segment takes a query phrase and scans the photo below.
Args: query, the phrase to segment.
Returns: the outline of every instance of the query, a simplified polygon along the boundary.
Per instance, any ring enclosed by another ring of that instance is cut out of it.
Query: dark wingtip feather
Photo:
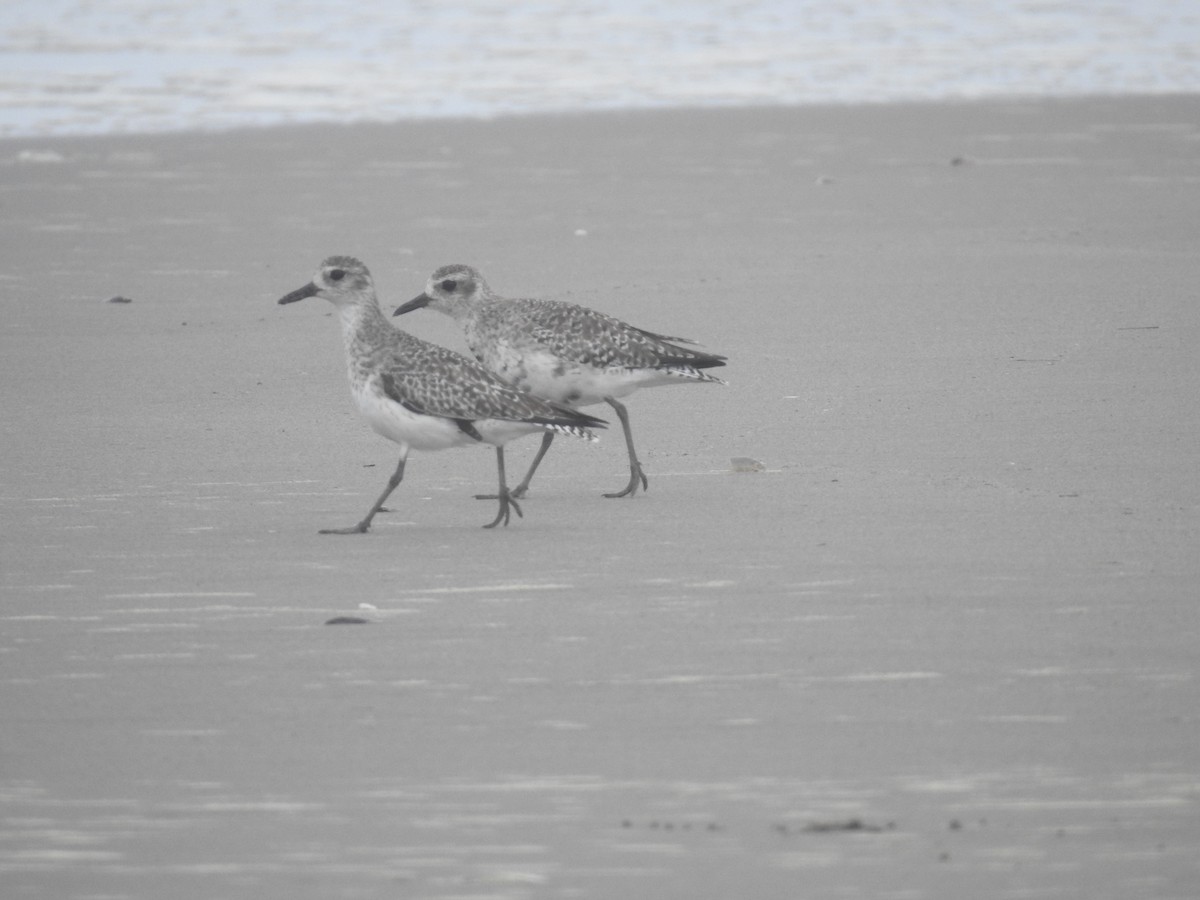
[[[576,424],[585,428],[606,428],[608,424],[606,420],[584,413],[571,409],[565,410],[569,415],[571,424]]]
[[[601,429],[606,428],[608,424],[606,420],[590,415],[560,404],[547,402],[557,415],[540,417],[532,421],[538,424],[551,427],[557,431],[594,441],[598,439],[593,433],[589,429]]]
[[[727,358],[720,355],[689,351],[685,351],[680,356],[662,356],[659,360],[659,367],[679,366],[699,369],[721,367],[726,364]]]

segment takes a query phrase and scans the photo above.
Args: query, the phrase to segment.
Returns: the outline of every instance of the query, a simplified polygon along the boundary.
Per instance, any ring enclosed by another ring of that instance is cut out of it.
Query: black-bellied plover
[[[467,265],[450,265],[437,269],[427,282],[425,292],[394,310],[397,316],[425,306],[449,315],[461,325],[471,352],[484,365],[524,391],[557,403],[580,407],[604,401],[615,410],[623,426],[631,475],[625,488],[604,497],[624,497],[649,486],[635,450],[627,410],[618,400],[641,387],[688,382],[726,382],[701,370],[725,365],[725,357],[678,346],[695,342],[645,331],[592,309],[561,301],[538,299],[504,299],[493,292],[479,272]],[[547,431],[525,479],[511,494],[522,497],[554,437]]]
[[[381,312],[370,272],[359,260],[346,256],[328,257],[309,283],[277,301],[283,305],[317,295],[336,306],[342,324],[352,393],[359,410],[376,432],[400,445],[400,460],[383,493],[357,526],[320,531],[325,534],[364,533],[402,479],[409,450],[438,450],[484,442],[495,446],[499,481],[497,517],[485,527],[508,524],[511,510],[523,515],[506,484],[503,446],[510,440],[533,432],[562,433],[595,441],[591,428],[605,427],[605,421],[520,391],[475,362],[455,352],[417,338],[393,327]]]

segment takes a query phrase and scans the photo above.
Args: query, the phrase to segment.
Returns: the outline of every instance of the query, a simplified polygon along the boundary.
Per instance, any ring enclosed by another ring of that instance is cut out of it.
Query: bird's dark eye
[[[457,286],[457,282],[451,279],[447,279],[440,282],[440,287],[447,292],[453,292]]]
[[[341,269],[333,269],[328,273],[330,280],[336,282],[342,280],[345,276],[345,271]]]

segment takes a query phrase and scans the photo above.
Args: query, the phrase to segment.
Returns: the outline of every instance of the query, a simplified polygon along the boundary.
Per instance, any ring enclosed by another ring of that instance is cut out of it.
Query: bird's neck
[[[343,336],[348,357],[352,360],[370,357],[376,351],[386,346],[395,334],[395,330],[383,314],[377,302],[373,298],[368,301],[340,306],[338,310],[342,326]]]
[[[442,309],[445,313],[461,325],[465,325],[473,320],[479,311],[481,301],[473,298],[455,297]]]

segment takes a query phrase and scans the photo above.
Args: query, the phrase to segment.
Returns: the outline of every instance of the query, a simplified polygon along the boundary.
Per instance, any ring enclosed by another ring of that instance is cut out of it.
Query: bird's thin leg
[[[382,509],[385,502],[390,495],[402,481],[407,457],[407,449],[401,456],[396,469],[390,478],[383,492],[362,521],[356,525],[348,528],[334,529],[321,529],[319,534],[353,534],[366,533],[375,515]]]
[[[648,480],[643,471],[635,450],[627,411],[625,406],[612,397],[606,397],[605,401],[616,411],[623,428],[628,452],[630,471],[630,480],[624,489],[618,492],[603,494],[608,498],[615,498],[634,495],[638,489],[639,481],[643,490],[648,490]]]
[[[531,479],[549,448],[554,438],[554,431],[545,431],[539,449],[523,480],[516,488],[509,491],[510,499],[522,499],[526,496]],[[474,495],[476,499],[497,499],[497,495],[491,494]]]
[[[520,517],[524,517],[520,507],[511,494],[506,484],[504,455],[502,446],[496,446],[499,487],[497,497],[499,501],[499,508],[496,518],[490,523],[482,527],[493,528],[497,525],[502,523],[507,527],[510,516],[510,509]]]
[[[554,431],[545,431],[539,449],[523,480],[510,495],[515,498],[523,498],[527,493],[531,480],[554,439],[555,435]]]

